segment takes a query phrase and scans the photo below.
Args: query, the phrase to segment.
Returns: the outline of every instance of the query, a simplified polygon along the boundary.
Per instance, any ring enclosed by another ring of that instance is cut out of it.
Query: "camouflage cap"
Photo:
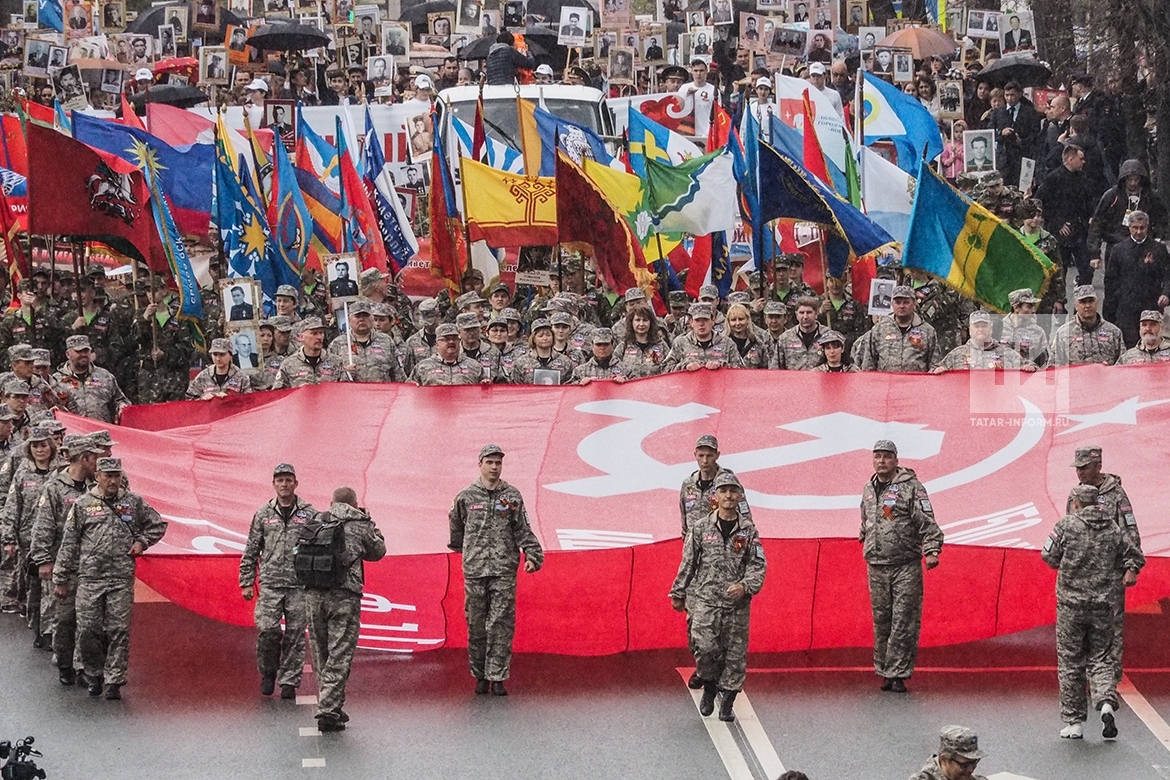
[[[85,274],[88,277],[104,279],[107,275],[106,270],[103,266],[95,264],[90,266],[87,270]]]
[[[714,315],[713,307],[707,303],[693,303],[689,309],[689,316],[693,319],[712,319]]]
[[[891,296],[892,299],[904,298],[915,299],[915,293],[912,287],[908,285],[897,285],[894,289]]]
[[[478,278],[482,282],[484,278],[483,272],[475,268],[469,268],[463,275],[462,279],[471,279]]]
[[[677,290],[668,292],[668,301],[672,304],[680,303],[683,304],[689,303],[689,297],[684,290]]]
[[[1004,180],[1002,174],[998,171],[991,171],[991,172],[983,175],[980,180],[983,186],[993,186],[1003,184]]]
[[[1071,467],[1076,468],[1083,467],[1095,462],[1100,463],[1102,460],[1102,447],[1095,445],[1086,445],[1076,449]]]
[[[8,354],[10,362],[15,361],[34,361],[33,349],[29,344],[16,344],[8,348]]]
[[[425,298],[418,305],[418,311],[419,315],[425,318],[435,317],[439,316],[439,306],[438,301],[433,298]]]
[[[713,486],[716,490],[722,487],[732,487],[742,492],[743,488],[737,477],[732,473],[724,471],[718,474],[713,481]]]
[[[896,456],[898,452],[896,445],[892,440],[877,440],[873,446],[872,451],[875,452],[890,452]]]
[[[491,288],[490,295],[498,293],[503,293],[511,295],[511,290],[507,284],[503,282],[498,282]]]
[[[1071,494],[1072,499],[1084,506],[1088,506],[1095,505],[1099,499],[1099,491],[1098,487],[1087,484],[1078,484],[1072,489]]]
[[[714,435],[708,434],[700,435],[696,442],[696,449],[706,447],[718,451],[719,448],[717,439]]]
[[[294,467],[291,463],[283,462],[276,465],[273,470],[273,477],[281,475],[290,475],[296,478],[296,472]]]
[[[348,304],[348,312],[350,316],[354,316],[363,314],[368,315],[372,315],[372,302],[367,299],[359,299]]]
[[[990,312],[983,310],[975,310],[969,316],[969,324],[982,323],[992,324],[993,320]]]
[[[522,322],[522,318],[518,310],[509,307],[504,309],[498,314],[499,318],[509,322]]]
[[[1144,310],[1139,317],[1139,322],[1154,321],[1154,322],[1163,323],[1163,314],[1156,310]]]
[[[81,334],[70,335],[66,340],[66,349],[79,351],[92,349],[88,336]]]
[[[792,253],[785,253],[782,255],[789,263],[790,267],[803,266],[805,262],[805,254],[798,252],[794,252]]]
[[[438,325],[435,331],[436,338],[441,338],[458,337],[459,333],[459,330],[455,324],[449,323],[443,323]]]
[[[718,288],[714,285],[702,285],[699,291],[698,300],[717,300],[720,298]]]
[[[1009,292],[1009,302],[1012,307],[1023,304],[1038,304],[1041,300],[1036,297],[1031,289],[1027,288],[1023,288]]]
[[[763,311],[764,315],[779,315],[788,316],[788,309],[781,301],[770,301],[765,304]]]
[[[508,327],[508,321],[501,316],[498,315],[489,320],[486,326],[489,331],[493,328],[501,328],[506,330]]]
[[[34,366],[47,366],[51,365],[51,355],[48,349],[37,348],[32,350]]]
[[[117,444],[112,438],[110,431],[107,429],[101,429],[90,433],[87,437],[88,441],[96,447],[111,448]]]
[[[75,434],[66,434],[63,439],[59,449],[67,452],[72,451],[77,452],[80,444],[82,444],[85,437],[83,435]]]
[[[629,303],[637,301],[645,301],[647,296],[644,291],[639,287],[632,287],[625,291],[624,298],[625,302]]]
[[[538,330],[545,328],[551,329],[552,324],[548,318],[539,318],[532,322],[530,329],[533,334]]]
[[[835,330],[827,330],[816,340],[817,345],[823,346],[832,343],[839,343],[843,345],[846,342],[844,336]]]
[[[6,404],[0,404],[0,421],[12,421],[16,419],[16,415],[12,411]]]
[[[751,296],[749,292],[745,291],[736,291],[729,293],[726,299],[729,304],[747,304],[751,302]]]
[[[17,292],[32,292],[35,288],[33,281],[30,279],[23,279],[18,282],[17,287]]]
[[[603,343],[613,344],[614,338],[612,330],[608,328],[597,328],[592,331],[591,338],[591,344],[605,344]]]
[[[567,299],[559,296],[551,299],[542,307],[542,310],[548,312],[569,312],[572,307],[572,303]]]
[[[458,296],[455,301],[456,310],[461,310],[477,303],[481,304],[487,302],[477,292],[471,291]]]
[[[123,471],[121,459],[114,457],[102,457],[97,460],[96,471],[108,473],[121,472]]]
[[[363,287],[370,286],[378,282],[389,278],[389,276],[376,268],[370,268],[361,272],[359,276],[359,284]]]
[[[749,286],[754,288],[758,288],[762,280],[761,275],[759,271],[752,271],[748,276],[748,280]]]
[[[316,316],[309,316],[300,321],[299,326],[299,331],[303,333],[310,330],[324,329],[324,325],[321,319]]]
[[[978,182],[978,177],[971,173],[964,172],[959,174],[956,178],[956,186],[960,188],[972,188],[976,186]]]
[[[25,442],[46,441],[51,440],[54,434],[53,430],[46,426],[38,425],[33,427],[26,433]]]
[[[790,256],[787,254],[781,254],[772,258],[772,264],[774,268],[791,268],[791,263]]]
[[[483,446],[480,451],[478,459],[481,461],[490,456],[497,455],[502,457],[506,454],[499,445],[489,443]]]
[[[212,341],[208,350],[209,354],[220,353],[230,354],[231,352],[230,342],[225,338],[217,338]]]
[[[457,315],[455,324],[458,329],[463,330],[471,330],[480,329],[482,326],[480,319],[476,314],[468,312]]]
[[[1079,285],[1074,288],[1073,295],[1074,301],[1079,301],[1089,299],[1097,299],[1097,294],[1095,288],[1091,285]]]
[[[550,323],[554,326],[572,326],[572,317],[569,313],[562,311],[556,311],[558,312],[553,312],[549,319]]]
[[[970,760],[980,760],[988,754],[978,748],[978,737],[970,728],[954,725],[945,727],[940,730],[940,746],[939,755],[958,756]]]
[[[282,284],[277,287],[275,294],[278,297],[282,296],[291,298],[295,300],[299,299],[299,291],[295,286],[287,284]]]
[[[31,389],[28,383],[22,380],[12,378],[3,384],[3,394],[6,396],[27,396],[31,395]]]
[[[290,332],[294,330],[295,324],[290,318],[284,315],[276,315],[266,320],[264,324],[271,324],[277,331],[284,332]]]
[[[394,313],[393,309],[388,303],[371,303],[371,312],[374,318],[379,318],[377,317],[389,318],[393,317]]]
[[[64,424],[54,418],[50,418],[38,423],[39,426],[45,427],[52,431],[55,434],[64,434],[66,430]]]

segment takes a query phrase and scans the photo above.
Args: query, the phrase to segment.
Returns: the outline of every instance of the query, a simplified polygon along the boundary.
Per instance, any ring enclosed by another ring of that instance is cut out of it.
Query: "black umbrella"
[[[256,49],[279,51],[302,51],[327,46],[330,42],[330,37],[316,28],[297,23],[287,22],[260,25],[256,32],[248,38],[247,43]]]
[[[428,14],[435,13],[451,12],[455,11],[455,3],[451,0],[431,0],[403,9],[399,15],[399,20],[416,25],[426,26],[428,21]]]
[[[1052,75],[1052,71],[1048,64],[1027,53],[1005,55],[978,73],[975,77],[976,82],[986,82],[993,86],[1002,86],[1011,81],[1016,81],[1023,87],[1044,86]]]
[[[495,36],[485,36],[472,41],[459,50],[458,58],[462,60],[479,60],[486,59],[491,46],[495,44],[496,40]],[[545,47],[525,37],[526,42],[529,53],[534,57],[548,56],[548,52]]]
[[[197,88],[190,85],[164,84],[149,87],[145,92],[138,92],[130,97],[130,103],[135,109],[136,114],[145,115],[146,102],[170,105],[181,108],[189,108],[207,102],[209,97]]]
[[[177,3],[170,6],[156,6],[140,13],[126,28],[126,33],[146,34],[156,38],[159,37],[158,27],[168,23],[165,18],[166,8],[175,7],[187,8],[185,4]],[[226,28],[230,25],[241,26],[245,20],[225,8],[221,8],[218,41],[222,42],[226,35]],[[204,35],[206,45],[212,45],[216,39],[211,35]]]

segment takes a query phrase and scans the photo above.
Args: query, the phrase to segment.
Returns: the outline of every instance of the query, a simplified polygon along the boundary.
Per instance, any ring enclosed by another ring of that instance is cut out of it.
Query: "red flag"
[[[823,151],[821,147],[815,130],[814,113],[807,90],[803,93],[803,113],[804,167],[824,183],[831,187],[832,183],[828,171]]]
[[[136,128],[145,132],[146,128],[141,119],[136,113],[129,101],[125,92],[121,93],[121,107],[122,111],[121,124],[128,127]]]
[[[354,246],[358,253],[362,270],[375,268],[385,273],[387,269],[387,256],[376,214],[364,184],[348,152],[342,144],[338,155],[339,163],[340,185],[344,192],[343,199],[355,223],[347,228],[355,235]]]
[[[12,114],[4,114],[0,119],[2,126],[2,147],[0,147],[0,165],[24,176],[28,175],[28,157],[23,125],[19,116]]]
[[[851,267],[851,293],[853,297],[863,304],[868,306],[870,294],[871,281],[877,277],[876,259],[873,254],[857,258]]]
[[[706,283],[706,279],[712,263],[712,235],[696,237],[691,254],[690,270],[688,272],[684,288],[691,298],[697,300],[701,286]]]
[[[556,167],[557,213],[558,230],[561,244],[577,242],[591,245],[599,272],[611,289],[620,294],[637,285],[652,295],[656,278],[647,263],[641,246],[627,221],[593,180],[562,151],[558,151]]]
[[[726,146],[732,130],[732,122],[730,117],[717,101],[712,102],[712,114],[709,126],[706,149],[709,152],[722,148]]]
[[[484,162],[483,156],[486,146],[486,133],[484,122],[483,90],[481,85],[474,118],[473,133],[472,159],[478,162]]]
[[[455,208],[454,186],[441,144],[433,110],[431,117],[435,142],[431,161],[432,169],[432,184],[430,189],[428,206],[430,227],[431,272],[444,280],[447,287],[456,293],[460,288],[462,258],[468,257],[462,222]]]
[[[2,189],[0,189],[0,252],[4,253],[0,260],[6,268],[11,282],[11,289],[15,290],[19,282],[30,275],[30,268],[17,237],[20,227],[14,218]],[[18,307],[20,303],[18,297],[14,295],[12,299],[12,305]]]
[[[20,104],[22,109],[31,121],[38,122],[51,127],[55,126],[56,116],[53,106],[45,106],[27,99],[23,99]]]
[[[89,238],[109,246],[119,252],[146,261],[150,255],[153,234],[157,238],[148,202],[148,191],[142,174],[134,165],[115,156],[97,150],[52,129],[30,122],[28,129],[29,173],[28,182],[29,228],[30,233],[66,235]]]

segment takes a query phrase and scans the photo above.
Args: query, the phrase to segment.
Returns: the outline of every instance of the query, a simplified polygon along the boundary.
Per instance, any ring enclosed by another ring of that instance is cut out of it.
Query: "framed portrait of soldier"
[[[666,57],[665,52],[665,46],[666,38],[664,25],[654,24],[645,27],[641,34],[641,42],[640,53],[642,62],[657,63],[664,62]]]
[[[871,72],[875,75],[882,77],[888,80],[892,80],[894,69],[894,59],[895,51],[887,47],[877,47],[874,51]]]
[[[634,77],[634,69],[635,49],[624,46],[620,47],[614,46],[609,49],[608,78],[611,83],[624,84],[632,84]]]
[[[970,9],[967,13],[966,36],[975,39],[999,39],[999,13],[995,11],[974,9]]]
[[[766,48],[763,33],[764,17],[755,14],[740,12],[740,24],[739,43],[740,47],[756,53],[764,53]]]
[[[617,33],[613,31],[599,30],[595,32],[594,41],[594,55],[595,59],[608,60],[609,52],[612,47],[617,45]]]
[[[806,43],[806,32],[802,30],[777,27],[773,31],[769,45],[768,54],[772,56],[791,57],[799,57],[803,54]]]
[[[938,82],[938,91],[940,111],[940,118],[951,121],[964,118],[964,93],[962,80],[943,80]]]
[[[65,110],[84,110],[88,104],[85,88],[78,65],[74,64],[66,66],[51,74],[56,98]]]
[[[363,68],[365,60],[365,48],[359,38],[352,36],[341,38],[337,43],[338,62],[344,67],[348,68],[352,67]]]
[[[632,15],[629,4],[629,0],[599,0],[599,9],[602,28],[616,30],[631,26],[632,22]]]
[[[346,304],[357,300],[360,294],[358,279],[361,270],[358,256],[355,252],[325,256],[323,263],[325,268],[327,288],[331,310],[335,312]]]
[[[25,0],[22,4],[23,17],[21,26],[38,23],[39,9],[39,3],[35,0]]]
[[[480,21],[480,26],[478,33],[480,36],[494,38],[498,33],[501,28],[500,10],[496,9],[491,10],[485,9],[481,12]]]
[[[124,70],[117,68],[106,68],[101,71],[100,91],[103,93],[120,94],[123,88],[123,81],[125,74]]]
[[[221,46],[211,47],[205,46],[199,48],[199,79],[201,83],[223,85],[227,83],[228,70],[227,51],[225,47]]]
[[[61,46],[51,46],[49,50],[48,69],[50,74],[56,70],[62,68],[67,64],[68,54],[68,48]]]
[[[405,187],[396,187],[395,192],[404,214],[412,224],[416,216],[416,211],[419,193],[412,189]]]
[[[409,22],[395,21],[385,21],[381,23],[382,54],[397,57],[409,57],[411,36]]]
[[[886,35],[884,27],[867,26],[859,28],[857,35],[859,48],[863,52],[873,52]]]
[[[129,64],[136,66],[149,65],[154,61],[154,40],[152,36],[135,34],[130,36],[129,43]]]
[[[845,19],[845,29],[849,32],[855,34],[868,22],[868,17],[867,0],[847,0],[846,4]]]
[[[831,30],[821,30],[809,29],[807,33],[807,40],[805,54],[808,62],[820,62],[828,66],[832,63],[833,37]]]
[[[263,317],[262,293],[260,284],[256,279],[238,277],[220,280],[220,293],[225,323],[230,327],[255,327]]]
[[[159,53],[160,59],[174,58],[177,53],[177,47],[174,28],[172,25],[161,25],[158,27]]]
[[[1028,11],[1000,14],[999,35],[1001,54],[1007,54],[1026,51],[1035,52],[1035,37],[1034,18],[1032,12]]]
[[[590,14],[588,9],[577,7],[565,6],[561,8],[557,45],[574,48],[583,47],[589,32],[589,26],[587,18]]]
[[[876,278],[871,280],[868,310],[866,314],[882,316],[891,314],[893,310],[892,303],[894,289],[897,283],[891,279]]]
[[[461,32],[480,33],[483,7],[479,0],[460,0],[456,7],[456,29]]]
[[[23,71],[27,76],[46,77],[49,59],[49,51],[52,45],[49,41],[37,38],[27,38],[25,42]]]
[[[210,32],[218,29],[220,25],[220,7],[216,0],[196,0],[191,28]]]
[[[428,31],[429,35],[433,37],[442,39],[444,42],[439,45],[449,46],[452,34],[455,24],[455,14],[451,11],[431,13],[427,14]]]
[[[264,102],[264,109],[265,115],[264,126],[273,131],[275,137],[279,138],[290,153],[295,149],[296,127],[296,101],[273,100]]]
[[[246,66],[250,59],[250,48],[247,44],[248,32],[246,27],[235,25],[227,25],[225,36],[228,62],[233,65]]]
[[[996,169],[996,154],[994,130],[969,130],[963,132],[962,139],[964,154],[964,172],[978,174],[988,173]]]
[[[711,15],[711,21],[713,25],[731,25],[734,21],[734,12],[731,0],[712,0]]]
[[[424,162],[430,160],[434,149],[434,137],[430,114],[419,114],[408,119],[406,125],[408,140],[410,147],[410,157],[413,162]]]
[[[389,83],[393,80],[395,74],[394,67],[394,57],[387,55],[381,55],[368,58],[366,64],[366,78],[377,86],[383,85]]]
[[[227,331],[232,353],[232,362],[238,369],[245,370],[259,368],[260,360],[260,352],[257,328],[245,328]]]
[[[245,17],[249,15],[251,11],[251,5],[250,0],[229,0],[228,5],[228,10],[234,13],[238,16]]]
[[[894,54],[894,72],[893,77],[895,83],[905,83],[913,81],[914,77],[913,58],[913,54],[909,51],[896,51]]]
[[[625,48],[633,49],[635,61],[640,60],[641,56],[641,47],[639,41],[639,36],[635,33],[628,31],[623,33],[619,36],[619,40]]]
[[[184,5],[178,6],[167,6],[164,10],[164,23],[171,26],[173,29],[176,42],[186,42],[188,39],[188,32],[189,28],[188,19],[188,8]]]
[[[787,12],[788,6],[788,0],[756,0],[756,6],[757,10],[766,13],[770,13]]]
[[[126,20],[125,3],[119,0],[102,4],[99,17],[102,34],[115,34],[124,32],[126,28]]]

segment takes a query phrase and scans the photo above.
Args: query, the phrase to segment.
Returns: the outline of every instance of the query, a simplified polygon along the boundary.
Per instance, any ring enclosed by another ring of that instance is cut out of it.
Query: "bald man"
[[[1037,173],[1041,180],[1061,166],[1064,143],[1071,134],[1069,124],[1072,116],[1071,103],[1066,95],[1057,95],[1050,102],[1047,108],[1037,155]]]

